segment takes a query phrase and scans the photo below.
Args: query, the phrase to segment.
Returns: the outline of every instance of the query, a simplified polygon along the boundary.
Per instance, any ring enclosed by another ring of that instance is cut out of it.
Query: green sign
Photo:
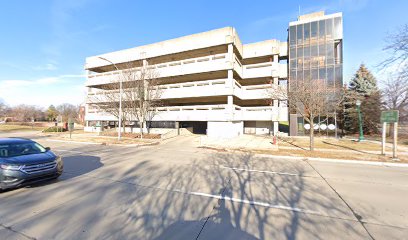
[[[68,124],[68,129],[71,133],[74,129],[74,121],[71,119],[69,119]]]
[[[398,122],[399,115],[399,111],[397,110],[390,110],[388,111],[382,111],[381,114],[381,122],[391,123]]]

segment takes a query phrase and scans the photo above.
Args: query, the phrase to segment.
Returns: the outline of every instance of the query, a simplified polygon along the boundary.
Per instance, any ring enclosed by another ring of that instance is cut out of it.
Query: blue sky
[[[85,91],[83,84],[85,80],[83,66],[85,57],[164,40],[227,26],[235,26],[243,43],[247,43],[275,38],[281,40],[286,40],[286,31],[289,21],[295,21],[299,11],[303,14],[325,9],[326,13],[343,12],[344,22],[344,80],[348,81],[361,63],[365,63],[373,72],[377,72],[376,65],[387,55],[382,51],[387,33],[395,31],[402,25],[408,23],[406,12],[408,8],[408,0],[346,0],[324,1],[320,0],[296,1],[221,1],[199,0],[179,1],[95,0],[53,0],[31,1],[14,0],[0,2],[0,99],[11,105],[22,104],[33,104],[45,107],[51,104],[59,104],[65,102],[79,104],[84,101]],[[377,73],[379,80],[384,76]]]

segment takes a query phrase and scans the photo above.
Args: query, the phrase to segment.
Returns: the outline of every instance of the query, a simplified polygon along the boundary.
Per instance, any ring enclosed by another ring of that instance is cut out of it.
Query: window
[[[341,39],[342,37],[342,21],[340,17],[338,17],[334,19],[334,25],[333,38],[336,39]]]
[[[24,143],[9,143],[1,145],[0,146],[0,157],[8,158],[11,157],[15,157],[25,155],[38,154],[47,152],[46,151],[46,149],[37,143],[31,142],[26,142]]]
[[[327,63],[325,64],[329,65],[333,65],[334,63],[334,42],[332,41],[328,41],[326,45],[327,57]]]
[[[296,48],[290,48],[290,52],[289,55],[290,59],[296,59]]]
[[[326,39],[329,40],[333,39],[333,19],[326,19]]]
[[[318,46],[316,45],[312,45],[311,48],[311,67],[313,68],[317,68],[318,66],[319,59],[318,50]]]
[[[336,66],[335,71],[335,84],[337,88],[342,87],[343,83],[342,70],[342,66]]]
[[[320,22],[319,20],[319,41],[325,41],[325,20],[321,20]]]
[[[291,59],[290,62],[290,69],[296,69],[296,59]]]
[[[303,43],[303,25],[297,25],[297,43],[298,45],[302,45]]]
[[[328,67],[327,70],[327,87],[330,88],[334,88],[334,80],[335,82],[334,75],[334,67]]]
[[[306,23],[305,25],[304,23],[304,39],[303,44],[309,44],[310,38],[310,23]]]
[[[318,28],[318,22],[312,22],[311,25],[311,29],[310,44],[312,45],[317,44]]]
[[[305,80],[309,81],[311,79],[310,70],[311,69],[305,69],[304,72],[304,80],[307,81]]]
[[[297,79],[296,77],[297,81],[303,81],[303,71],[301,70],[297,70]]]
[[[290,46],[295,46],[296,44],[296,26],[291,26],[289,29],[289,34]]]
[[[311,73],[311,79],[315,81],[318,80],[319,80],[318,71],[318,69],[312,69],[311,71],[312,75]]]
[[[305,46],[304,49],[304,68],[308,68],[310,67],[309,63],[310,65],[310,46]]]
[[[324,44],[320,44],[318,49],[320,58],[319,59],[319,67],[325,67],[326,65],[326,45]]]
[[[326,68],[320,68],[319,71],[319,77],[318,77],[320,81],[324,82],[325,84],[326,80]]]

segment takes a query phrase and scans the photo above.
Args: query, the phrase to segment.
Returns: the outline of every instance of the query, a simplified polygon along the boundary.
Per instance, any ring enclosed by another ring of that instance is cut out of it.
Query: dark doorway
[[[180,124],[180,128],[193,128],[193,133],[196,134],[206,134],[207,128],[207,122],[205,121],[181,121]]]

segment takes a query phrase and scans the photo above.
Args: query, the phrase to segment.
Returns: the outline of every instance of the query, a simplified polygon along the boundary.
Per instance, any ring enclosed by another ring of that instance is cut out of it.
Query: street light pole
[[[360,107],[361,105],[361,101],[359,100],[357,100],[356,103],[358,113],[359,125],[359,142],[364,140],[363,131],[363,127],[361,111]]]
[[[121,134],[122,112],[122,96],[123,92],[122,83],[122,78],[119,78],[119,85],[120,90],[119,99],[119,114],[118,118],[119,124],[118,139],[120,142],[121,138]],[[116,65],[116,64],[111,61],[107,59],[102,57],[97,57],[99,58],[106,61],[110,63],[115,67],[118,72],[119,70],[119,69]]]

